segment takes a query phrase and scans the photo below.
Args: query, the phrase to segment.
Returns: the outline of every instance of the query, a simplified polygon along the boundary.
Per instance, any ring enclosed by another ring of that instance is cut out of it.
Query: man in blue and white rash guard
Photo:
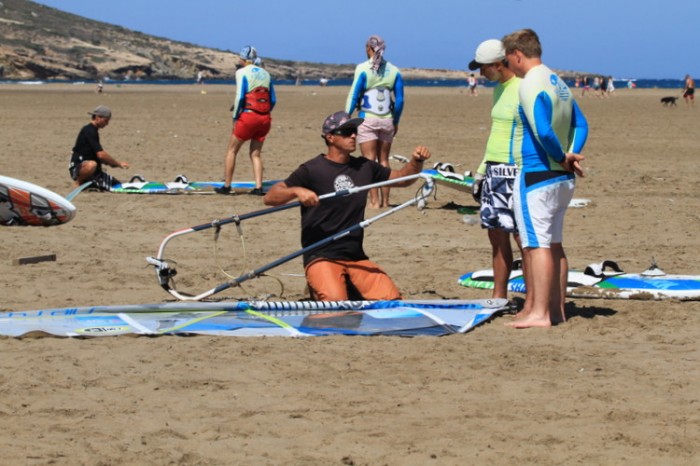
[[[364,123],[359,127],[357,139],[362,155],[370,160],[377,161],[384,167],[389,167],[389,159],[392,142],[397,132],[404,104],[404,88],[400,70],[395,66],[383,58],[385,43],[381,37],[374,35],[368,39],[365,48],[368,60],[358,65],[355,70],[354,79],[347,99],[345,111],[351,115],[357,109],[359,117],[364,119]],[[381,200],[377,188],[370,191],[368,204],[370,208],[389,207],[389,187],[381,188]]]
[[[514,152],[520,170],[514,186],[514,210],[524,252],[525,276],[528,298],[526,306],[509,325],[516,328],[545,327],[565,321],[564,305],[568,266],[568,262],[563,247],[563,222],[567,207],[573,196],[576,175],[583,176],[580,164],[584,157],[580,155],[588,135],[588,124],[567,85],[541,61],[541,45],[537,34],[530,29],[523,29],[507,35],[502,39],[509,68],[522,79],[519,92],[520,102],[519,111],[524,133],[520,150]]]

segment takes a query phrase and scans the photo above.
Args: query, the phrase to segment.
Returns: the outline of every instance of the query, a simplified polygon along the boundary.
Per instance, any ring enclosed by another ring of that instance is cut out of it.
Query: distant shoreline
[[[208,80],[202,85],[198,85],[194,79],[188,80],[183,79],[167,80],[145,80],[134,80],[118,81],[112,80],[103,82],[105,86],[116,87],[141,85],[150,86],[156,85],[169,86],[184,86],[190,85],[205,86],[220,85],[231,86],[235,85],[235,81],[226,79],[218,80]],[[684,79],[614,79],[613,82],[616,89],[626,89],[629,82],[633,82],[637,89],[684,89]],[[451,78],[447,79],[433,78],[405,79],[404,84],[408,87],[467,87],[465,74],[465,79],[457,79]],[[79,81],[5,80],[0,81],[0,85],[36,87],[47,85],[92,86],[96,85],[98,81],[92,80]],[[349,87],[353,79],[343,78],[342,79],[329,79],[327,86],[332,87],[345,86]],[[320,87],[319,79],[304,79],[299,86],[304,87]],[[274,86],[295,86],[295,81],[290,79],[273,80]],[[481,80],[480,85],[484,87],[495,87],[494,83]],[[575,89],[574,80],[570,78],[564,78],[570,88]]]

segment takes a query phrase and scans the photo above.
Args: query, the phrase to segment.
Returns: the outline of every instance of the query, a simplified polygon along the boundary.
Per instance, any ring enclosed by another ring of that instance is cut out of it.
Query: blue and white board
[[[656,300],[668,299],[689,300],[700,300],[700,275],[689,275],[667,274],[654,265],[644,272],[638,273],[624,273],[613,260],[589,265],[584,271],[569,270],[566,296],[582,298],[594,298]],[[465,274],[458,279],[458,283],[469,288],[493,289],[493,270],[489,269]],[[510,292],[526,293],[523,273],[516,260],[516,265],[511,273],[508,288]]]
[[[59,195],[43,187],[24,181],[0,175],[0,225],[45,226],[53,226],[69,222],[76,215],[76,208],[71,202]]]
[[[424,169],[421,173],[428,175],[438,184],[465,192],[471,193],[474,181],[472,176],[458,174],[436,169]]]
[[[183,175],[179,175],[171,182],[159,182],[147,181],[141,175],[136,175],[128,182],[117,184],[111,187],[110,192],[119,193],[146,194],[179,194],[183,193],[196,194],[209,194],[214,193],[215,188],[221,187],[225,184],[220,181],[190,181]],[[231,183],[231,189],[233,193],[246,193],[255,188],[255,181],[235,181]],[[280,180],[268,180],[263,182],[263,191],[266,192]]]
[[[471,193],[474,182],[474,179],[470,171],[463,174],[456,173],[454,166],[450,163],[436,162],[432,169],[424,169],[421,173],[428,175],[438,184],[459,190],[465,192]]]
[[[45,334],[60,336],[105,336],[131,334],[152,335],[175,334],[199,334],[229,336],[292,336],[297,337],[339,335],[394,335],[405,336],[432,335],[436,336],[464,332],[489,319],[499,312],[509,309],[508,301],[503,299],[479,300],[351,301],[326,302],[312,301],[288,302],[181,302],[145,305],[104,306],[0,313],[0,335],[14,337]]]
[[[432,169],[425,169],[421,171],[422,174],[427,175],[438,184],[459,190],[465,192],[471,193],[472,187],[474,180],[470,171],[463,174],[456,173],[454,165],[450,163],[436,162]],[[403,163],[408,163],[410,159],[404,156],[396,154],[391,154],[390,159]]]

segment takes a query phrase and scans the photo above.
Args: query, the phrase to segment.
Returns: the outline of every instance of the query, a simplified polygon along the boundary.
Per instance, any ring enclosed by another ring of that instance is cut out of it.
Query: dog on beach
[[[678,97],[671,96],[667,96],[660,99],[661,103],[665,106],[677,106],[676,101]]]

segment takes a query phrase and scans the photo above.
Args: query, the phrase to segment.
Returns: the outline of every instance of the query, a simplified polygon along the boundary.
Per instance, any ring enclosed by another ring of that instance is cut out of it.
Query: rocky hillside
[[[210,78],[231,79],[235,71],[236,58],[232,52],[208,48],[148,35],[121,27],[84,18],[26,0],[0,0],[0,80],[34,80],[65,79],[70,80],[136,77],[155,79],[191,79],[202,69]],[[334,65],[278,60],[265,58],[265,66],[276,79],[294,79],[298,76],[309,79],[353,77],[354,64]],[[403,69],[405,78],[460,79],[465,76],[464,71]]]

